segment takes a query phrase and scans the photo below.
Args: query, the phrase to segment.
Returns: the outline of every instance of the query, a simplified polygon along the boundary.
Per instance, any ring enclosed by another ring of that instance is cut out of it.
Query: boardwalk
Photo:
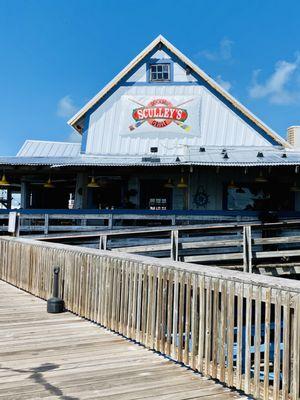
[[[67,400],[86,399],[153,399],[195,399],[208,400],[217,399],[224,400],[246,398],[196,374],[168,360],[94,324],[69,313],[54,315],[47,314],[45,302],[0,280],[0,399],[37,399],[46,398]]]

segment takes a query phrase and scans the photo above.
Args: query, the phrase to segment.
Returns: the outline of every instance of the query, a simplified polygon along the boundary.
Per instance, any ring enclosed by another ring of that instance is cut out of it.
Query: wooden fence
[[[180,261],[220,266],[226,268],[277,275],[300,273],[300,220],[291,220],[289,221],[262,224],[257,222],[245,223],[208,224],[197,225],[139,228],[99,231],[93,233],[61,234],[44,238],[40,236],[41,240],[92,247],[97,247],[104,250],[112,250],[150,256],[160,258],[171,258],[176,261]]]
[[[30,239],[1,237],[0,242],[0,278],[35,295],[47,299],[52,292],[52,268],[57,265],[61,267],[60,291],[67,309],[83,317],[87,318],[161,353],[207,376],[218,379],[230,387],[240,389],[258,399],[285,399],[300,400],[300,283],[296,281],[196,265],[129,254],[79,248],[61,244],[40,242]]]

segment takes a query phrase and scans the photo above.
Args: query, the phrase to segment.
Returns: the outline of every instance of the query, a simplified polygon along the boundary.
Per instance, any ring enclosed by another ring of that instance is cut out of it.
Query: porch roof
[[[279,166],[300,165],[300,151],[279,148],[245,147],[232,147],[228,148],[212,147],[208,148],[188,147],[184,155],[160,156],[159,153],[149,154],[142,156],[96,156],[81,154],[74,156],[42,156],[38,157],[30,156],[4,157],[0,157],[0,165],[5,166],[49,166],[52,168],[60,167],[91,166],[129,166],[144,167],[171,166],[184,165],[221,166],[240,167],[247,166],[251,167],[260,166]]]

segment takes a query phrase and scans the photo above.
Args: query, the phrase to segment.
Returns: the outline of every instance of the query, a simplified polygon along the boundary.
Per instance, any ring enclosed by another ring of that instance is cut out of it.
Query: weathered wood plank
[[[168,399],[183,400],[188,397],[221,396],[225,399],[243,398],[239,394],[230,392],[220,385],[216,384],[177,365],[100,327],[69,313],[59,314],[47,314],[45,302],[0,281],[0,308],[3,312],[3,321],[8,320],[8,334],[0,328],[0,355],[1,359],[0,380],[0,398],[6,400],[32,398],[72,398],[81,399],[85,398],[128,399],[145,399],[150,395],[159,400]],[[20,311],[27,316],[26,322],[14,317]],[[27,314],[27,310],[34,308],[34,312]],[[58,325],[61,331],[55,334]],[[40,344],[37,348],[37,340]]]

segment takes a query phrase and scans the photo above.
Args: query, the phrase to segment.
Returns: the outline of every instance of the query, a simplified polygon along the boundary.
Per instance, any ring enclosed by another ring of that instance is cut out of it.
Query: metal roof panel
[[[17,157],[74,157],[80,154],[81,144],[79,143],[60,142],[48,141],[26,140],[25,142],[17,154]]]

